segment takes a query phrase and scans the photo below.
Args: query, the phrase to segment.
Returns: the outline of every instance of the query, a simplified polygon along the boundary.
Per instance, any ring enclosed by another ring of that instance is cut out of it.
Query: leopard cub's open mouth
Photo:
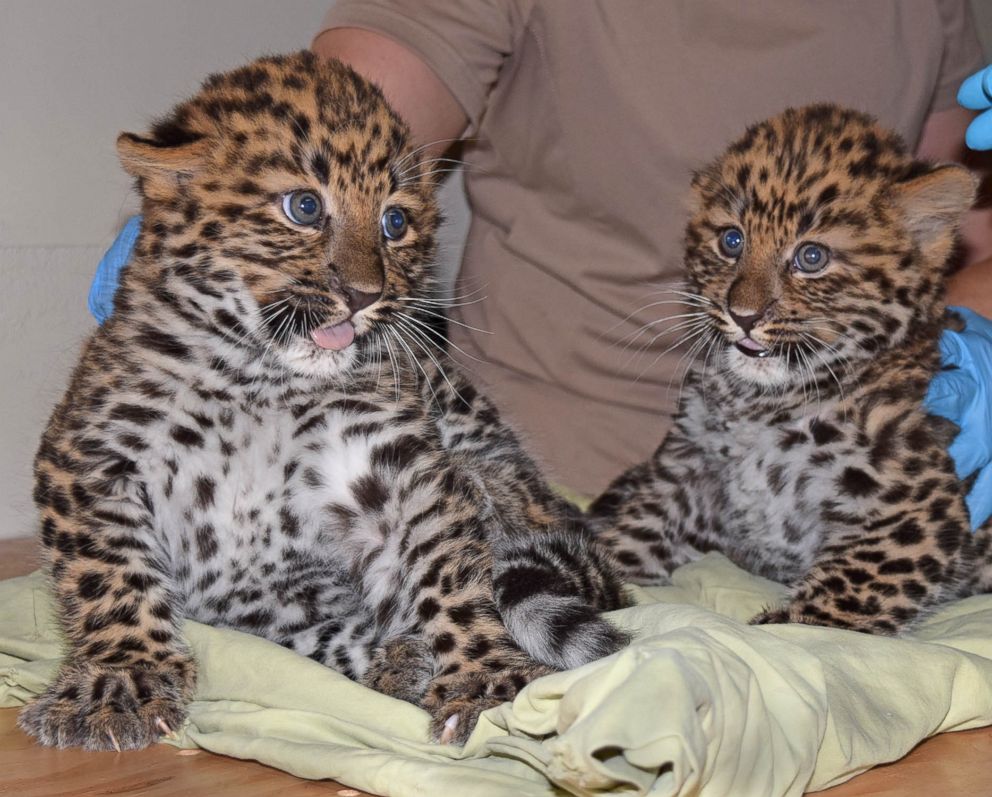
[[[771,350],[763,346],[746,335],[744,338],[734,342],[735,347],[744,354],[749,357],[756,358],[765,358],[771,355]]]

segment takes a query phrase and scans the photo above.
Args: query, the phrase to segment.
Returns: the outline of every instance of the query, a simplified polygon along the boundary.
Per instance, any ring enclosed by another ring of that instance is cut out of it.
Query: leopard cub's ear
[[[148,198],[164,199],[174,196],[181,181],[195,174],[203,165],[209,146],[208,139],[199,139],[175,145],[163,145],[151,139],[125,132],[117,137],[117,149],[120,160],[125,170],[139,180],[141,192]]]
[[[972,205],[976,197],[979,180],[974,174],[962,166],[951,164],[927,166],[921,164],[919,170],[915,170],[911,176],[896,184],[894,191],[897,205],[901,210],[910,233],[914,236],[925,257],[938,261],[937,265],[942,265],[951,252],[956,234],[966,213]]]

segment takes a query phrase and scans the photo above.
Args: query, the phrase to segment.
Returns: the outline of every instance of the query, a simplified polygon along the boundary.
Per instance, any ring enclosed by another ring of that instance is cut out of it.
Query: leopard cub
[[[929,414],[922,403],[931,379],[941,366],[937,341],[943,327],[945,270],[960,222],[975,197],[976,179],[962,167],[915,162],[900,139],[860,113],[824,104],[787,111],[750,129],[692,180],[692,214],[684,236],[692,335],[705,355],[689,376],[674,427],[652,458],[622,474],[590,508],[592,520],[619,558],[629,578],[641,583],[663,582],[673,569],[710,551],[720,551],[745,568],[793,586],[788,605],[766,611],[752,622],[801,622],[881,633],[896,633],[943,601],[988,584],[981,553],[988,547],[988,528],[972,537],[963,484],[946,449],[956,430],[949,422]]]
[[[36,460],[36,501],[67,655],[51,687],[20,714],[20,725],[45,744],[99,749],[143,747],[182,722],[195,685],[195,663],[180,631],[184,618],[258,634],[431,712],[435,740],[464,741],[480,711],[509,698],[536,676],[612,653],[627,637],[596,614],[623,604],[618,572],[568,505],[554,495],[494,406],[454,367],[442,370],[431,321],[442,307],[433,267],[439,214],[430,167],[378,90],[343,65],[302,53],[265,59],[207,80],[202,90],[143,135],[121,134],[117,150],[142,193],[143,229],[115,299],[115,314],[88,340],[67,392],[48,423]]]

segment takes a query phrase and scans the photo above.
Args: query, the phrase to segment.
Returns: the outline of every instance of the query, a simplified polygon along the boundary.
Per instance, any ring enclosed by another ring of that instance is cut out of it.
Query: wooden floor
[[[155,797],[198,795],[249,797],[312,797],[317,794],[332,797],[356,797],[367,794],[329,781],[305,781],[254,762],[237,760],[200,751],[179,751],[167,745],[156,745],[144,751],[121,753],[87,753],[76,750],[59,751],[38,746],[15,726],[16,709],[0,709],[0,794],[15,797],[89,797],[100,795]],[[992,728],[938,736],[925,742],[899,762],[870,771],[838,787],[817,794],[821,797],[989,797],[992,793]],[[34,544],[28,540],[0,541],[0,579],[31,572],[37,565]],[[466,797],[472,794],[470,784],[466,784]]]

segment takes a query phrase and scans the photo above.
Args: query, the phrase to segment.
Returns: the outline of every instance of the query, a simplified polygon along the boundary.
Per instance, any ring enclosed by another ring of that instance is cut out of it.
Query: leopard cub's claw
[[[459,714],[453,714],[445,720],[441,736],[439,740],[441,744],[450,744],[456,736],[459,723]]]

